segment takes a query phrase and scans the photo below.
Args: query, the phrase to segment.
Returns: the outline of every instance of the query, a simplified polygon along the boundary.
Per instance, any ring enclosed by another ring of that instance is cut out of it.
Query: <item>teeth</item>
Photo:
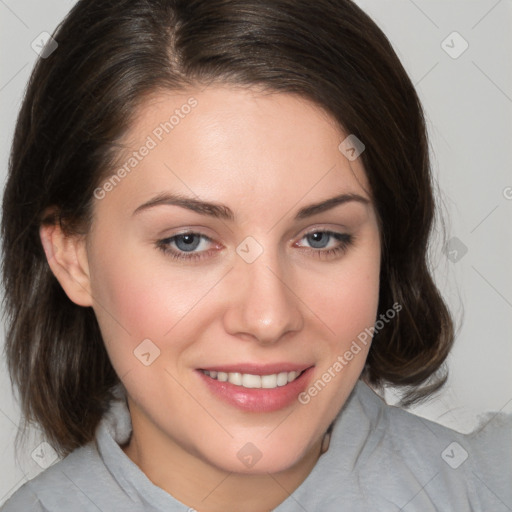
[[[229,373],[228,376],[228,382],[230,382],[232,384],[239,386],[241,386],[243,382],[242,374],[240,373]]]
[[[287,372],[284,372],[277,374],[277,386],[283,386],[287,384],[288,380],[288,374]]]
[[[246,388],[261,388],[261,376],[248,374],[243,374],[242,379],[242,383],[241,385]]]
[[[228,382],[234,385],[250,389],[262,388],[269,389],[273,389],[287,384],[294,381],[300,374],[298,371],[282,372],[277,374],[265,375],[262,376],[249,374],[244,374],[236,372],[231,373],[212,371],[203,371],[203,373],[213,379],[223,382]]]
[[[271,375],[266,375],[261,377],[261,387],[264,388],[269,389],[276,388],[277,386],[277,376],[278,375],[275,374]]]

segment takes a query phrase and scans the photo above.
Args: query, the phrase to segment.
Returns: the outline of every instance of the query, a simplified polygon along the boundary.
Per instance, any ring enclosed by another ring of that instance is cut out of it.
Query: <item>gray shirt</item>
[[[505,415],[493,415],[473,434],[465,435],[418,417],[399,408],[387,405],[364,382],[358,382],[335,422],[329,450],[321,456],[306,480],[282,503],[276,508],[274,512],[350,512],[355,511],[390,512],[512,512],[512,417]],[[95,441],[77,450],[22,486],[2,508],[0,512],[193,512],[190,508],[153,484],[119,447],[130,438],[131,420],[123,397],[113,403],[97,429]]]

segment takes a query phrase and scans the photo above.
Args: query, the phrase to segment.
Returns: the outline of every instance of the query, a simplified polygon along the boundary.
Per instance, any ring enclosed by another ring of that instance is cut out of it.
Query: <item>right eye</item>
[[[189,260],[198,259],[206,256],[209,251],[209,245],[213,244],[213,240],[202,234],[194,232],[185,232],[160,240],[156,243],[157,247],[165,253],[176,259],[187,259]]]

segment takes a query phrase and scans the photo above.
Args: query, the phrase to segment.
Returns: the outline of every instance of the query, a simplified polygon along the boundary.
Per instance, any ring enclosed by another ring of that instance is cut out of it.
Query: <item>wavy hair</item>
[[[35,65],[17,121],[4,196],[2,222],[4,303],[7,329],[5,350],[12,382],[17,389],[25,420],[39,424],[49,442],[63,455],[93,439],[96,426],[108,406],[113,386],[120,381],[111,366],[93,310],[71,303],[48,266],[39,235],[41,223],[59,223],[68,233],[87,231],[91,221],[94,189],[112,172],[119,145],[145,98],[158,90],[182,90],[193,85],[213,83],[258,86],[268,91],[295,93],[324,108],[347,133],[354,134],[367,145],[362,157],[380,221],[382,250],[379,315],[400,303],[400,314],[375,334],[363,374],[371,384],[403,386],[405,405],[430,395],[446,381],[444,362],[454,340],[452,319],[433,281],[427,255],[435,208],[425,120],[417,93],[386,36],[360,8],[348,0],[80,0],[53,34],[59,48]]]

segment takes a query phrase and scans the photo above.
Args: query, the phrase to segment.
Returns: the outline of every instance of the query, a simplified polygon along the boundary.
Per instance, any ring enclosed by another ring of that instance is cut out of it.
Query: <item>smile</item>
[[[228,372],[200,370],[202,373],[215,380],[222,382],[228,382],[233,385],[249,389],[273,389],[284,386],[296,380],[303,372],[294,371],[277,373],[266,375],[257,375],[245,373],[234,372],[226,373]]]
[[[271,364],[262,364],[242,363],[203,368],[199,368],[195,371],[212,397],[246,412],[266,413],[280,410],[298,403],[297,396],[306,389],[313,376],[314,365],[288,362],[278,362]]]

